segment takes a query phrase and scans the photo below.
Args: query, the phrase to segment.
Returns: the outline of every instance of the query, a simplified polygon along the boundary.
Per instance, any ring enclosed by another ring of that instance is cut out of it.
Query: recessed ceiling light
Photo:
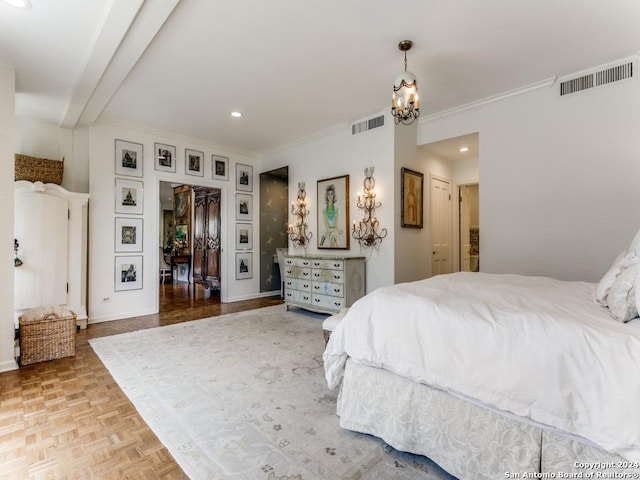
[[[3,0],[8,4],[17,8],[24,9],[28,9],[32,8],[32,6],[29,0]]]
[[[469,148],[465,146],[466,147],[461,147],[459,150],[459,152],[464,153],[464,152],[468,152],[469,150]]]
[[[230,115],[233,117],[238,118],[242,117],[242,113],[238,111],[232,111]]]

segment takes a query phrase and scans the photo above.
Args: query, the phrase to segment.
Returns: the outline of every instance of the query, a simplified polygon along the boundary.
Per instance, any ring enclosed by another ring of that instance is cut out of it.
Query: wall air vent
[[[376,128],[380,127],[384,125],[384,115],[373,118],[356,123],[352,125],[352,135],[354,135]]]
[[[573,78],[560,82],[560,96],[562,96],[592,88],[635,77],[634,68],[634,61],[627,62],[586,74],[579,77]]]

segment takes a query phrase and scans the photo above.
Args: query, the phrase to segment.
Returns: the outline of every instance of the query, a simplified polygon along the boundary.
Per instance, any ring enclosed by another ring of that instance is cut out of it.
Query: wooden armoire
[[[193,250],[193,282],[202,284],[205,288],[220,289],[220,190],[206,187],[193,187],[194,193],[194,227]]]

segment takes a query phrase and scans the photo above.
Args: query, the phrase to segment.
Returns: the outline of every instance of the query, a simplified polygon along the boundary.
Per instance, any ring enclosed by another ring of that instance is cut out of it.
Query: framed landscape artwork
[[[213,179],[228,181],[228,164],[229,160],[228,157],[225,157],[217,155],[212,155],[212,173]]]
[[[318,223],[317,227],[318,235],[317,240],[319,249],[349,249],[350,242],[349,219],[349,175],[335,177],[321,180],[317,182],[317,215]]]
[[[204,154],[203,152],[190,149],[185,149],[185,172],[187,175],[200,176],[204,176]]]
[[[423,228],[423,174],[403,167],[401,171],[401,226],[408,228]]]
[[[119,178],[115,178],[115,190],[114,194],[115,198],[115,213],[134,214],[143,214],[143,202],[144,198],[143,191],[143,181],[130,180]]]
[[[122,175],[138,177],[143,177],[143,146],[142,144],[116,139],[115,142],[115,175]]]
[[[115,291],[125,291],[142,289],[143,281],[143,258],[141,254],[137,256],[115,256]]]
[[[176,172],[176,147],[174,146],[158,143],[154,143],[155,170],[159,171],[170,172]]]
[[[143,248],[143,218],[135,218],[115,217],[115,252],[142,252]]]

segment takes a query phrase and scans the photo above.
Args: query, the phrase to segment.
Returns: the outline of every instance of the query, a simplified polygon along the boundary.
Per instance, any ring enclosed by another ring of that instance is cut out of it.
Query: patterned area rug
[[[328,479],[361,480],[381,480],[452,479],[427,458],[396,451],[377,438],[341,429],[335,412],[337,391],[328,390],[324,378],[322,359],[324,344],[321,325],[323,316],[300,310],[286,312],[283,305],[95,339],[89,343],[142,416],[191,479],[324,480]]]

